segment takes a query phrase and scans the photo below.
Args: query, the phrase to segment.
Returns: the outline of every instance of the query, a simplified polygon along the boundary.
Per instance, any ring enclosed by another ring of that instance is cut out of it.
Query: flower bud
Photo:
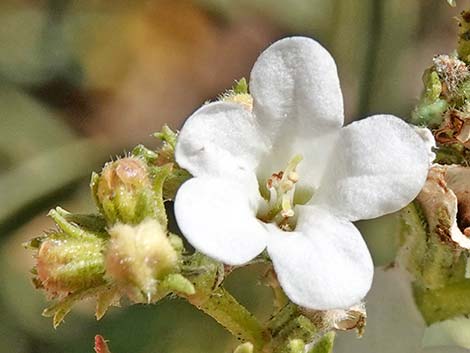
[[[151,302],[157,299],[159,281],[169,274],[176,271],[178,267],[178,253],[173,247],[166,233],[158,222],[152,219],[148,219],[137,225],[117,224],[109,229],[110,238],[106,256],[106,272],[117,284],[125,289],[130,299],[136,302]]]
[[[96,287],[104,283],[104,255],[103,257],[104,244],[102,240],[98,238],[89,237],[81,239],[71,238],[63,233],[54,233],[47,236],[42,242],[38,250],[36,268],[37,275],[36,282],[48,292],[52,295],[61,297],[73,292],[85,289]]]
[[[157,210],[155,198],[155,193],[152,187],[152,182],[146,165],[141,159],[133,157],[128,157],[112,162],[106,164],[99,176],[95,174],[92,179],[91,187],[98,205],[109,223],[114,224],[118,222],[132,224],[137,224],[149,217],[155,217]]]

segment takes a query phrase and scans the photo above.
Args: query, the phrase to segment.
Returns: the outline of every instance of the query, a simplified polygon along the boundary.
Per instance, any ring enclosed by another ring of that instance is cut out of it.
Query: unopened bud
[[[148,217],[154,217],[157,212],[154,190],[152,188],[152,182],[146,165],[140,158],[128,157],[112,162],[107,163],[103,169],[101,175],[94,175],[91,183],[95,198],[109,224],[113,224],[118,222],[132,224],[136,224]]]
[[[38,283],[48,292],[52,295],[61,297],[73,292],[90,288],[96,287],[104,283],[104,258],[103,254],[104,246],[103,240],[97,237],[95,238],[89,237],[81,239],[71,238],[63,233],[55,233],[47,236],[40,246],[37,255],[37,259],[36,270]]]
[[[177,269],[178,265],[178,253],[173,247],[166,233],[158,222],[152,219],[148,219],[137,225],[115,224],[109,231],[110,236],[109,245],[106,255],[106,267],[107,275],[119,285],[123,286],[131,300],[138,302],[151,302],[158,298],[158,284],[163,278]]]

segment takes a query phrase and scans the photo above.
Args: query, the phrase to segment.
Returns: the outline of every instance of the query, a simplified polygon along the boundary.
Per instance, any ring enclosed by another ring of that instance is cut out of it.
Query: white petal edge
[[[431,131],[431,130],[425,127],[421,127],[412,125],[410,125],[414,130],[421,138],[425,144],[427,148],[429,160],[429,166],[431,166],[436,158],[436,155],[434,151],[433,151],[436,147],[436,142],[434,136]]]
[[[338,218],[324,210],[314,207],[302,206],[297,208],[299,218],[295,232],[273,232],[268,239],[268,253],[272,259],[275,271],[282,287],[286,294],[294,303],[307,308],[320,310],[335,309],[346,309],[362,300],[368,291],[371,285],[373,273],[373,263],[366,245],[357,229],[347,220]]]
[[[229,175],[237,175],[255,169],[261,156],[267,148],[260,130],[251,113],[237,103],[215,102],[203,106],[190,116],[185,123],[179,134],[175,152],[175,159],[180,166],[186,169],[194,176],[210,175],[214,176]]]
[[[185,237],[196,249],[210,257],[229,265],[238,265],[248,262],[264,250],[266,244],[267,232],[263,224],[255,218],[258,205],[256,181],[250,184],[242,184],[235,181],[209,177],[200,178],[193,178],[184,183],[178,191],[175,200],[175,216],[179,227]]]
[[[366,298],[367,324],[364,336],[358,340],[356,332],[338,333],[335,343],[335,353],[420,353],[422,339],[425,328],[425,324],[414,302],[409,279],[407,273],[397,268],[390,269],[376,268],[372,288]]]
[[[343,100],[335,62],[327,50],[313,39],[304,37],[291,37],[277,41],[265,50],[258,58],[251,72],[250,79],[250,91],[253,97],[253,111],[259,124],[268,130],[273,142],[279,137],[296,138],[310,138],[341,127],[344,119]]]
[[[322,179],[320,187],[312,202],[352,221],[375,218],[401,209],[415,198],[424,184],[429,167],[428,149],[419,135],[407,124],[399,118],[389,115],[375,115],[363,120],[355,122],[343,128],[333,159]]]

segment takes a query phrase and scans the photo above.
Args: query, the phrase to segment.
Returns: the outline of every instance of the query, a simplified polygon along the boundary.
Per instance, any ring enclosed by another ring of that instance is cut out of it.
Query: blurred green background
[[[215,353],[228,352],[233,343],[229,335],[204,315],[182,301],[172,299],[153,306],[136,306],[113,310],[98,323],[93,318],[92,303],[85,303],[77,308],[58,329],[54,330],[50,319],[40,316],[46,302],[43,294],[34,290],[30,282],[31,253],[22,248],[21,243],[53,226],[46,216],[47,211],[58,203],[77,212],[94,211],[87,186],[89,175],[107,160],[143,141],[153,148],[156,143],[149,135],[166,123],[177,129],[187,116],[205,101],[215,97],[239,78],[248,76],[251,67],[259,53],[276,39],[291,35],[307,35],[321,41],[336,58],[344,94],[348,121],[373,113],[386,112],[406,117],[419,96],[422,71],[430,65],[433,54],[449,52],[455,47],[457,8],[450,8],[444,0],[289,0],[192,0],[145,1],[0,0],[0,352],[19,353],[92,352],[93,335],[100,333],[110,340],[114,353]],[[228,286],[241,301],[263,317],[267,316],[269,291],[257,282],[263,268],[255,268],[236,272],[228,281]],[[389,216],[384,220],[364,222],[359,225],[366,235],[378,266],[393,259],[394,244],[392,240],[394,216]]]

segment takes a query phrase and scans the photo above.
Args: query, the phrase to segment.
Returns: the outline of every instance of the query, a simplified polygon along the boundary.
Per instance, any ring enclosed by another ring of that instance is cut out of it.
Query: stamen
[[[289,195],[284,194],[282,198],[282,208],[281,215],[284,217],[293,217],[294,215],[294,211],[291,206],[291,203]]]
[[[298,173],[294,171],[290,172],[288,176],[288,180],[289,180],[294,183],[296,183],[299,179]]]
[[[295,216],[294,205],[295,184],[298,182],[299,178],[296,168],[302,159],[302,155],[295,155],[289,162],[286,169],[273,174],[266,182],[266,187],[269,193],[268,206],[265,214],[258,217],[265,222],[272,222],[277,224],[282,230],[291,231],[293,228],[290,219]]]

